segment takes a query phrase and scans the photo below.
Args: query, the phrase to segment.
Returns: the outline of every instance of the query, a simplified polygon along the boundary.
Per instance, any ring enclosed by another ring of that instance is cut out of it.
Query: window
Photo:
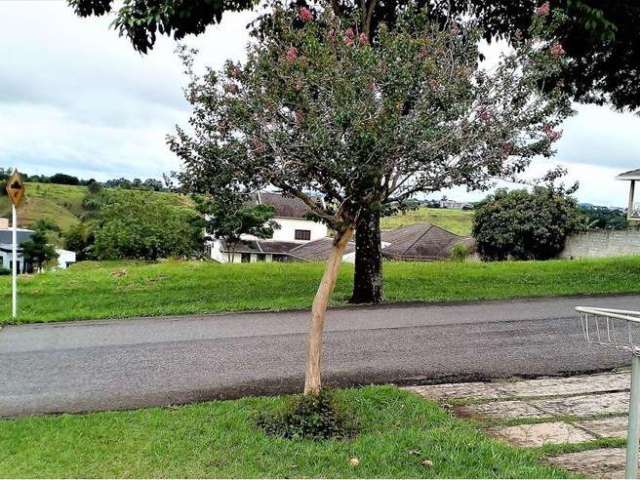
[[[295,240],[310,240],[311,235],[311,231],[309,230],[300,230],[296,229],[295,232]]]
[[[241,256],[241,263],[250,263],[251,259],[251,254],[249,253],[242,253]]]

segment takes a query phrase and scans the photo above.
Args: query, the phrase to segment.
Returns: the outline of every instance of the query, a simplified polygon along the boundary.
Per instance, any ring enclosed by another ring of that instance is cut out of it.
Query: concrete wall
[[[597,231],[581,233],[571,236],[567,240],[565,248],[560,255],[561,258],[605,257],[640,254],[640,231],[630,230],[624,230],[620,231]]]

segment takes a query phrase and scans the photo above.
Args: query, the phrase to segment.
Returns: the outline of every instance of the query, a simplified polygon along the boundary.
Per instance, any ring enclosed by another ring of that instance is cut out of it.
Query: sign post
[[[24,196],[25,187],[21,177],[17,169],[14,169],[12,176],[8,179],[6,187],[7,192],[12,204],[12,318],[15,320],[17,316],[17,208],[20,204]]]

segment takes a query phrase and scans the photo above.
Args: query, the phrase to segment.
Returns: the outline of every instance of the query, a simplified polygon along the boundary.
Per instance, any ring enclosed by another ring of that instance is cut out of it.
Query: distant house
[[[13,262],[12,253],[12,229],[8,228],[8,222],[3,221],[6,219],[1,219],[0,226],[0,267],[11,271]],[[17,259],[16,268],[19,273],[31,273],[34,269],[23,257],[20,246],[24,241],[29,240],[34,232],[33,230],[18,228],[16,233],[18,246],[17,251]],[[56,249],[56,253],[58,254],[57,263],[58,268],[66,269],[71,264],[76,262],[76,253],[71,251],[60,249]]]
[[[327,225],[307,218],[311,213],[309,207],[301,200],[297,198],[286,197],[278,193],[266,192],[261,192],[254,195],[253,200],[256,204],[270,205],[275,211],[273,220],[279,225],[270,239],[261,239],[248,235],[242,237],[240,244],[236,245],[230,245],[222,239],[213,239],[206,244],[209,257],[222,263],[243,263],[297,260],[302,258],[292,256],[291,252],[295,249],[311,242],[326,239],[328,234]]]
[[[635,185],[637,180],[640,180],[640,169],[636,169],[619,174],[616,179],[630,182],[629,183],[629,191],[627,211],[627,216],[628,220],[640,221],[640,203],[635,201]]]
[[[474,204],[467,202],[461,202],[453,200],[443,199],[439,201],[440,208],[447,209],[457,209],[470,210],[474,208]]]
[[[243,263],[285,261],[324,261],[329,257],[334,238],[328,237],[328,227],[320,222],[309,219],[310,210],[300,199],[287,197],[276,193],[262,192],[255,195],[253,200],[257,203],[271,206],[275,209],[274,221],[280,226],[270,239],[260,239],[247,235],[243,236],[241,242],[236,245],[228,245],[223,239],[212,239],[207,244],[208,257],[223,263]],[[450,257],[451,249],[457,244],[463,244],[473,249],[475,244],[473,238],[460,236],[432,224],[417,224],[382,233],[382,253],[385,258],[393,260],[418,261],[442,260]],[[347,246],[343,258],[344,262],[355,263],[355,242],[351,241]]]
[[[444,260],[450,258],[451,252],[455,245],[461,244],[467,246],[472,252],[475,247],[475,242],[472,237],[460,236],[433,224],[425,223],[423,224],[416,224],[390,231],[382,232],[382,254],[387,259],[403,261],[427,261]]]

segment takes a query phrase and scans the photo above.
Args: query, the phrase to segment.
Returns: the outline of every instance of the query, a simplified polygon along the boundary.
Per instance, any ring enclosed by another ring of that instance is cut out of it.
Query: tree
[[[50,177],[49,181],[54,184],[75,185],[79,185],[80,181],[77,177],[61,173],[56,173]]]
[[[604,229],[609,230],[623,230],[627,229],[629,223],[625,212],[620,209],[612,209],[600,206],[585,205],[581,205],[578,209],[580,216],[582,230]]]
[[[253,8],[258,3],[253,0],[124,0],[115,14],[114,27],[120,35],[128,37],[136,50],[146,54],[155,44],[158,34],[172,36],[178,40],[189,34],[198,34],[203,33],[208,25],[221,22],[223,13],[227,11],[239,11]],[[115,0],[67,0],[77,15],[84,17],[93,15],[100,16],[110,13],[120,3]]]
[[[558,85],[580,102],[610,103],[619,109],[629,108],[635,110],[640,108],[640,84],[637,80],[637,72],[640,67],[640,43],[637,39],[637,25],[640,20],[640,4],[634,0],[554,0],[548,3],[550,7],[563,10],[569,19],[556,33],[569,59],[568,68],[558,74]],[[335,14],[353,18],[357,14],[359,30],[372,37],[382,23],[392,28],[404,7],[411,6],[421,8],[428,4],[431,19],[444,22],[451,17],[473,15],[478,19],[488,41],[498,36],[517,42],[518,36],[529,32],[531,24],[531,12],[540,5],[540,0],[462,0],[440,1],[414,0],[409,2],[398,0],[329,0],[321,3],[330,5]],[[157,34],[173,35],[178,40],[189,34],[201,34],[209,24],[219,23],[225,11],[239,11],[253,8],[258,3],[254,0],[229,0],[213,2],[209,0],[125,0],[116,14],[114,25],[120,34],[128,37],[136,50],[145,53],[154,46]],[[116,0],[67,0],[79,16],[103,15],[112,11]]]
[[[531,192],[523,189],[509,191],[500,189],[478,204],[474,217],[473,228],[473,235],[476,240],[478,253],[485,260],[503,260],[507,259],[526,260],[544,260],[556,257],[564,247],[567,236],[577,229],[579,220],[576,201],[571,195],[574,190],[549,185],[534,187]]]
[[[554,32],[567,56],[566,69],[558,71],[553,83],[549,78],[546,83],[560,88],[580,102],[611,103],[620,109],[626,108],[637,109],[640,105],[640,82],[635,81],[640,67],[640,52],[635,28],[640,18],[640,7],[634,0],[616,0],[609,2],[598,0],[558,0],[540,5],[540,0],[498,0],[494,1],[476,0],[427,1],[371,0],[331,0],[318,3],[323,6],[329,5],[335,15],[351,20],[354,29],[372,38],[376,37],[380,24],[393,29],[402,10],[407,7],[428,8],[429,17],[442,25],[448,24],[451,20],[471,15],[476,18],[484,29],[486,39],[490,41],[500,37],[516,43],[531,30],[531,11],[549,12],[552,6],[567,13],[567,21]],[[201,33],[207,23],[214,23],[210,11],[206,7],[207,0],[193,0],[187,4],[178,4],[172,0],[158,0],[151,4],[138,0],[129,0],[136,6],[120,11],[116,25],[121,34],[127,34],[137,49],[145,52],[154,45],[156,31],[162,26],[169,35],[179,7],[183,10],[184,20],[179,21],[180,38],[188,33]],[[373,207],[360,215],[357,226],[354,283],[351,303],[379,303],[383,297],[382,258],[380,240],[380,210]],[[69,0],[81,16],[106,13],[111,7],[112,0]],[[272,24],[270,14],[265,14],[255,26],[255,32],[269,31]],[[239,1],[231,6],[239,10],[253,6],[251,1]],[[305,0],[299,0],[291,6],[307,6]]]
[[[280,227],[272,218],[275,212],[274,208],[268,205],[252,204],[245,195],[239,195],[235,192],[219,190],[215,197],[208,196],[204,197],[195,197],[197,210],[202,214],[205,221],[206,233],[215,238],[224,240],[230,248],[228,252],[228,261],[232,262],[235,256],[235,251],[242,241],[242,235],[250,235],[259,238],[271,238],[275,229]]]
[[[91,258],[91,253],[93,245],[95,241],[95,235],[92,224],[87,222],[80,222],[73,225],[64,233],[64,242],[65,248],[76,253],[78,262],[84,260]]]
[[[97,208],[95,216],[95,241],[90,254],[97,259],[130,259],[153,260],[175,256],[180,257],[201,256],[203,249],[203,226],[200,217],[190,208],[177,204],[174,198],[168,199],[152,196],[147,193],[130,191],[125,194],[117,192],[110,195],[105,190],[101,196],[93,200]]]
[[[46,230],[42,229],[36,229],[29,240],[23,241],[20,245],[24,259],[37,271],[39,271],[49,262],[57,258],[58,256],[53,246],[48,243]]]
[[[550,155],[552,142],[560,136],[555,128],[571,110],[568,99],[557,90],[543,95],[539,88],[542,79],[556,72],[562,59],[551,43],[540,39],[522,40],[494,71],[477,71],[478,44],[468,38],[479,38],[480,32],[448,26],[442,29],[428,21],[424,11],[406,9],[393,31],[381,26],[374,50],[367,35],[351,29],[352,22],[334,16],[330,10],[314,14],[304,7],[294,14],[277,8],[271,17],[272,29],[250,47],[245,64],[227,63],[222,72],[210,70],[201,78],[192,73],[193,57],[183,48],[182,52],[191,80],[186,92],[193,109],[189,133],[179,128],[168,144],[182,160],[191,191],[215,196],[217,190],[229,188],[248,192],[271,185],[302,201],[335,231],[332,250],[312,307],[305,381],[305,394],[318,394],[321,388],[320,365],[325,314],[346,247],[361,214],[371,208],[379,210],[384,204],[404,201],[419,192],[431,192],[458,185],[482,189],[496,176],[510,177],[521,172],[535,155]],[[542,18],[535,25],[542,28]]]

